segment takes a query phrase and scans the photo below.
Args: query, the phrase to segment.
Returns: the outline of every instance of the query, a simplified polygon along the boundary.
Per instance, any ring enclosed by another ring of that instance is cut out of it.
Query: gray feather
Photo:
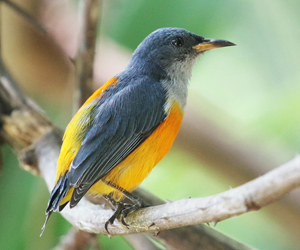
[[[109,93],[105,93],[92,112],[96,115],[91,125],[84,138],[81,146],[77,154],[72,163],[71,171],[67,174],[71,186],[76,187],[71,201],[69,205],[74,206],[88,190],[91,186],[110,171],[138,147],[142,142],[146,140],[157,127],[162,123],[166,116],[164,109],[164,105],[166,101],[166,92],[159,83],[149,81],[137,81],[131,82],[124,86],[122,83],[122,75],[115,88],[108,90],[114,92],[113,94]],[[152,93],[151,97],[148,93]]]

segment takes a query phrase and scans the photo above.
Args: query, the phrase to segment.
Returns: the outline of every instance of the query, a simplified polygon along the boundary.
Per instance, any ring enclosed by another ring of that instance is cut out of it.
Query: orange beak
[[[217,39],[213,39],[205,38],[203,43],[199,43],[198,45],[193,46],[193,50],[194,49],[199,52],[202,52],[217,48],[225,47],[230,46],[235,46],[237,45],[233,43],[225,40]]]

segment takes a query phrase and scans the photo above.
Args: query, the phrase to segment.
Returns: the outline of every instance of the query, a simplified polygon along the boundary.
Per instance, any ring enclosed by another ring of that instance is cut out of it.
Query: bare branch
[[[17,4],[12,1],[8,0],[0,0],[3,2],[13,9],[14,10],[19,14],[26,20],[36,28],[37,28],[37,30],[44,34],[46,34],[47,33],[43,25],[38,21],[29,13]]]
[[[148,232],[157,232],[162,230],[191,225],[210,222],[216,223],[225,219],[245,213],[250,211],[257,210],[277,200],[287,193],[300,186],[300,156],[260,177],[243,185],[220,194],[204,198],[196,198],[184,199],[157,206],[141,209],[127,216],[126,221],[129,225],[129,229],[118,222],[108,228],[111,235],[118,235]],[[86,200],[84,200],[71,210],[67,208],[61,213],[74,225],[83,230],[95,233],[107,234],[104,226],[106,221],[109,219],[113,212],[108,210],[102,211],[99,206],[91,204]]]
[[[81,1],[80,4],[80,14],[81,18],[80,25],[80,35],[79,46],[75,60],[76,70],[76,81],[74,93],[74,114],[78,109],[93,92],[93,73],[94,59],[96,47],[97,28],[98,26],[101,11],[100,0],[88,0],[86,1]]]
[[[73,113],[75,114],[79,108],[88,98],[93,92],[93,80],[94,76],[93,72],[95,51],[96,49],[97,27],[98,27],[100,18],[101,11],[100,4],[101,0],[87,0],[80,2],[80,33],[79,45],[75,59],[76,73],[74,88],[73,99]]]
[[[14,149],[19,158],[21,166],[26,170],[35,174],[39,173],[39,169],[37,165],[37,161],[33,150],[35,146],[35,142],[41,137],[53,130],[54,128],[52,124],[45,116],[36,104],[30,99],[25,97],[17,86],[13,78],[7,69],[0,54],[0,104],[1,108],[0,113],[0,138]]]
[[[157,241],[158,240],[170,250],[176,249],[177,250],[197,250],[201,249],[208,250],[214,249],[215,250],[220,250],[237,249],[241,250],[252,249],[230,238],[208,226],[202,224],[198,225],[182,227],[168,230],[159,231],[159,233],[147,233],[147,235]],[[135,195],[141,197],[148,203],[152,205],[160,205],[165,203],[165,202],[152,194],[148,191],[139,187],[138,189],[134,191]],[[104,199],[97,197],[90,197],[86,197],[95,204],[103,204]]]

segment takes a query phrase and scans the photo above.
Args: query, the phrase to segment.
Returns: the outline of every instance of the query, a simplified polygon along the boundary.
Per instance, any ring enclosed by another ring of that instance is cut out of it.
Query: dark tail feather
[[[52,211],[48,213],[45,221],[43,226],[41,230],[40,237],[42,236],[44,231],[49,218],[51,216],[52,212]]]
[[[93,185],[87,184],[81,184],[79,187],[75,188],[70,201],[70,208],[71,208],[75,207],[82,198],[90,188]]]
[[[46,210],[46,212],[45,212],[47,216],[41,232],[40,237],[41,237],[44,231],[48,220],[53,211],[60,211],[66,206],[68,202],[60,206],[59,206],[62,199],[64,198],[68,191],[70,187],[68,178],[66,173],[64,176],[60,177],[58,181],[52,191],[50,195],[50,196]]]
[[[66,173],[64,176],[60,177],[58,181],[52,191],[49,198],[48,205],[46,209],[46,214],[47,214],[52,211],[58,211],[59,206],[62,199],[64,198],[68,191],[70,187],[68,178]]]

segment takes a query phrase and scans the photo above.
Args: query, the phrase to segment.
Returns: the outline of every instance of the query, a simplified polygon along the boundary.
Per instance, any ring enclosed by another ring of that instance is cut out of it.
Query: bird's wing
[[[95,116],[86,133],[79,149],[72,163],[68,176],[71,186],[75,187],[72,197],[70,207],[75,206],[92,185],[116,166],[132,152],[163,122],[166,117],[164,109],[166,97],[165,92],[161,84],[153,82],[144,82],[136,84],[128,85],[110,96],[105,100],[102,98],[96,106],[91,111]],[[119,82],[116,87],[120,84]]]
[[[116,83],[118,82],[118,78],[112,78],[100,88],[91,95],[78,111],[67,126],[63,139],[63,142],[57,164],[57,169],[55,185],[58,182],[59,178],[65,175],[65,173],[69,171],[70,166],[76,155],[87,132],[91,126],[92,122],[96,115],[95,112],[95,108],[102,100],[107,98],[108,93],[111,93],[115,87]]]

